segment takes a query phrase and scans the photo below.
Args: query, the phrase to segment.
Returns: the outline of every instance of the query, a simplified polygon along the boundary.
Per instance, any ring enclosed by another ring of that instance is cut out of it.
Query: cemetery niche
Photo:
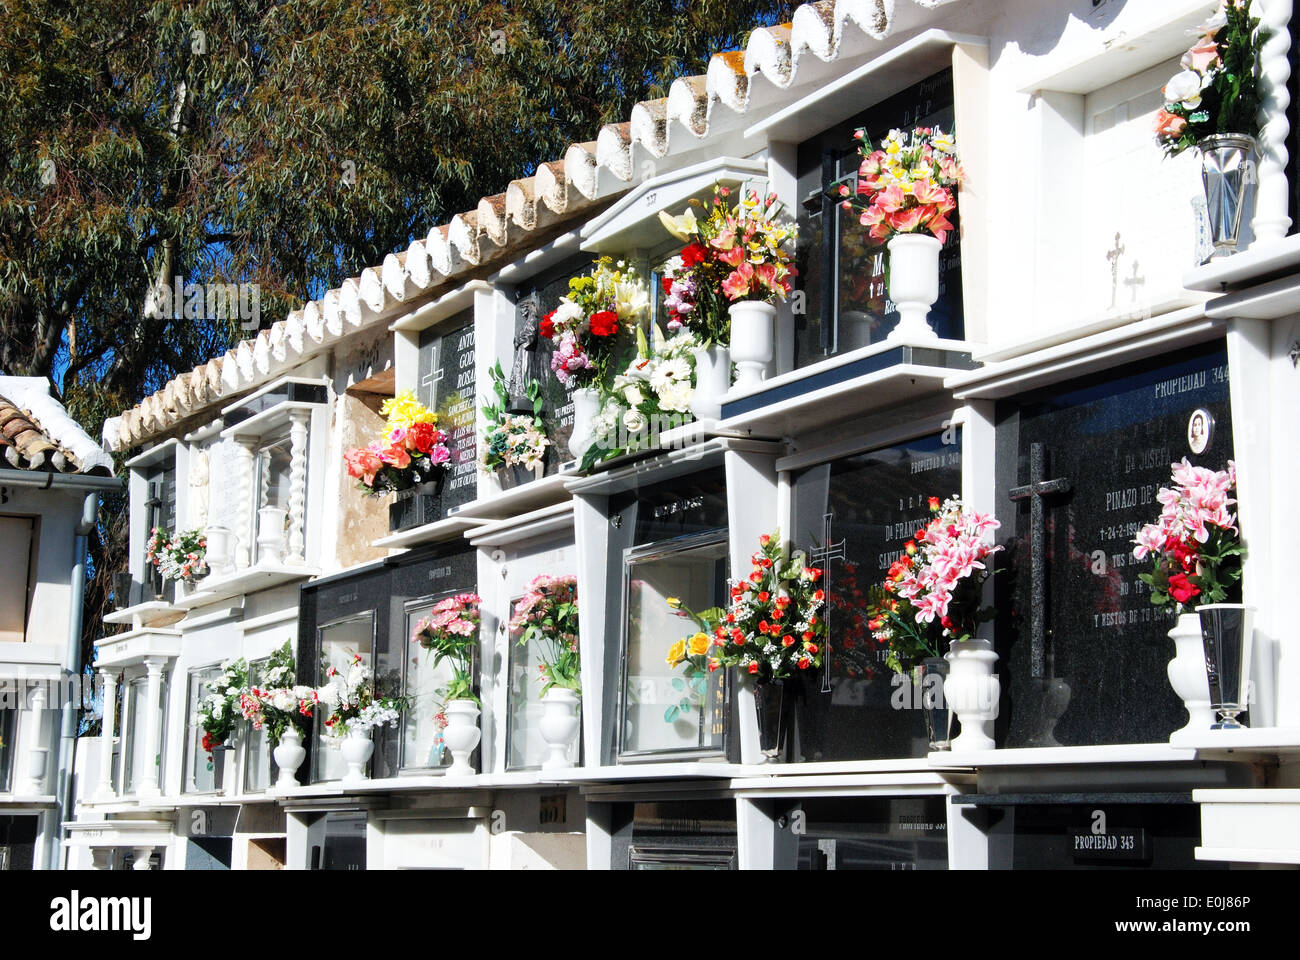
[[[419,340],[417,398],[437,414],[437,427],[447,435],[446,443],[451,453],[448,471],[441,492],[441,511],[444,516],[454,508],[477,499],[477,463],[476,459],[477,403],[475,336],[472,307],[462,312],[438,328],[424,331]]]
[[[1175,649],[1167,635],[1174,618],[1150,603],[1148,589],[1137,577],[1150,566],[1131,555],[1137,530],[1160,512],[1155,493],[1169,484],[1170,466],[1186,457],[1192,464],[1221,470],[1233,454],[1227,354],[1220,340],[1068,383],[998,404],[996,469],[1002,552],[995,579],[998,615],[996,638],[1003,697],[996,738],[1005,747],[1162,742],[1187,719],[1181,702],[1169,684],[1165,668]]]
[[[881,583],[909,540],[930,521],[929,498],[961,494],[961,430],[956,428],[807,468],[795,476],[792,509],[793,546],[806,552],[810,563],[822,569],[827,602],[828,647],[821,672],[800,676],[801,695],[796,715],[796,757],[804,762],[921,757],[930,751],[924,716],[924,681],[909,673],[897,674],[886,665],[884,648],[871,634],[866,606],[870,590]]]

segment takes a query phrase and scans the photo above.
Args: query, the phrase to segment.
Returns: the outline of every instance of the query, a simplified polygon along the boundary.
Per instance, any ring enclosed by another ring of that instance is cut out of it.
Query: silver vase
[[[1244,726],[1238,716],[1248,710],[1253,641],[1253,607],[1234,603],[1203,604],[1196,609],[1200,618],[1211,704],[1220,717],[1211,729],[1238,729]]]
[[[1256,179],[1255,158],[1256,145],[1253,138],[1233,133],[1208,136],[1197,145],[1202,158],[1202,176],[1215,254],[1224,256],[1236,253],[1245,210],[1253,204]]]

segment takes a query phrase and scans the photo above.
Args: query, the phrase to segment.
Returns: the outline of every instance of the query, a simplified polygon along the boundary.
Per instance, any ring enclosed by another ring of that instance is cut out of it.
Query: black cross
[[[1009,494],[1011,500],[1016,501],[1028,498],[1030,502],[1030,545],[1032,609],[1031,620],[1032,665],[1031,674],[1035,679],[1044,677],[1046,642],[1046,522],[1043,497],[1068,492],[1071,488],[1069,479],[1060,478],[1046,481],[1046,453],[1043,443],[1031,443],[1030,448],[1030,463],[1029,484],[1012,488]]]
[[[831,577],[830,560],[845,560],[844,541],[833,542],[831,527],[833,512],[824,513],[823,544],[810,551],[809,556],[814,565],[822,570],[822,588],[827,600],[823,612],[823,618],[827,627],[827,640],[823,654],[823,680],[822,693],[831,693],[830,678],[831,661],[830,631],[831,593]]]

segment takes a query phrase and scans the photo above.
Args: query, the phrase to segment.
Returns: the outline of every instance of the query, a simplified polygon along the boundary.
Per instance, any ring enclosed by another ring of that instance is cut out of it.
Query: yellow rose
[[[669,650],[666,660],[669,666],[675,666],[681,662],[685,658],[686,644],[686,640],[679,640]]]
[[[688,647],[691,655],[695,656],[704,655],[708,650],[711,644],[711,640],[709,636],[702,632],[698,632],[689,639]]]
[[[666,604],[673,609],[680,609],[682,601],[676,597],[666,597]]]

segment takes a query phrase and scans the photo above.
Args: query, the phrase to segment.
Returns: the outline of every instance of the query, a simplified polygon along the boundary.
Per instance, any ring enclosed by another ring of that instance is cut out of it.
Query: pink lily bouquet
[[[542,662],[539,667],[544,696],[554,686],[580,693],[581,689],[577,579],[572,575],[553,576],[541,575],[529,582],[526,592],[515,605],[508,629],[520,633],[519,646],[537,645]]]
[[[445,660],[450,660],[453,674],[444,702],[456,699],[469,699],[482,706],[473,690],[472,662],[474,649],[479,642],[480,612],[481,599],[477,594],[465,593],[446,598],[434,605],[429,616],[417,622],[411,639],[435,655],[435,666]]]
[[[1257,116],[1260,103],[1259,86],[1259,53],[1269,31],[1259,29],[1259,19],[1251,17],[1251,0],[1222,0],[1214,16],[1199,28],[1197,41],[1182,58],[1181,69],[1164,87],[1165,107],[1157,113],[1155,128],[1158,143],[1168,156],[1174,156],[1215,134],[1235,134],[1254,137],[1260,132]]]
[[[1184,606],[1224,602],[1239,584],[1246,550],[1241,542],[1235,515],[1228,509],[1237,502],[1228,495],[1236,486],[1235,462],[1229,460],[1226,470],[1216,471],[1194,466],[1186,458],[1172,466],[1173,488],[1161,488],[1156,497],[1163,507],[1159,520],[1143,526],[1135,539],[1134,556],[1140,560],[1151,554],[1155,564],[1152,572],[1138,575],[1149,586],[1151,603],[1180,614]]]
[[[675,217],[662,210],[659,217],[667,232],[686,245],[670,262],[661,281],[670,318],[666,324],[670,335],[687,328],[705,347],[713,344],[728,345],[730,332],[728,308],[731,303],[753,300],[769,303],[787,298],[792,289],[792,279],[797,273],[787,246],[795,235],[795,227],[778,220],[782,205],[774,193],[763,198],[754,189],[742,190],[735,203],[731,188],[715,184],[712,206],[706,209],[701,201],[693,199],[683,215]]]
[[[435,480],[449,468],[452,454],[446,444],[448,436],[435,426],[437,415],[419,402],[412,391],[407,391],[383,401],[380,412],[388,419],[382,438],[365,447],[349,449],[344,454],[347,473],[358,481],[357,486],[368,496],[379,496],[395,490],[405,490],[419,483]]]
[[[980,607],[983,585],[992,572],[987,558],[1003,548],[988,541],[987,535],[1001,526],[993,516],[968,509],[955,495],[941,503],[938,497],[928,498],[933,518],[906,543],[901,557],[892,564],[881,587],[874,592],[868,624],[874,638],[887,649],[886,663],[899,674],[922,657],[940,657],[944,643],[970,639],[981,622],[991,619],[995,610]]]
[[[846,183],[839,188],[842,208],[859,212],[860,225],[868,228],[869,237],[883,244],[899,234],[928,232],[942,243],[954,227],[947,217],[956,207],[955,191],[965,177],[957,158],[955,138],[937,127],[917,127],[910,135],[899,129],[891,130],[878,148],[873,148],[864,128],[853,133],[862,159],[859,167],[856,194]]]

